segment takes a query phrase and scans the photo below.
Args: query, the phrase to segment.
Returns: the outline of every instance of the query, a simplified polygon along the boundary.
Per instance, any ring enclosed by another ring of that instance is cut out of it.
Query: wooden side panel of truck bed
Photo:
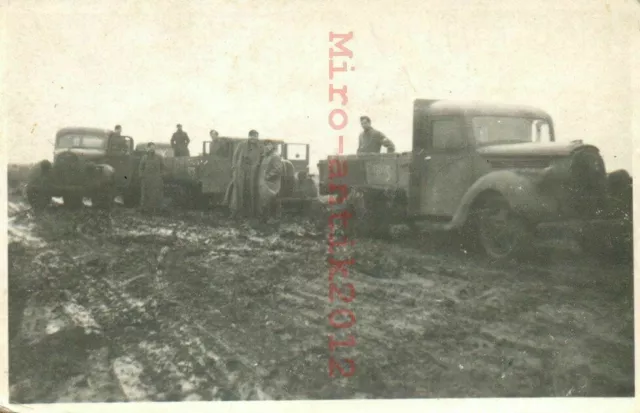
[[[395,190],[400,189],[408,190],[410,173],[411,153],[389,154],[378,154],[341,155],[331,156],[327,159],[319,162],[319,179],[321,186],[328,188],[329,183],[336,185],[345,185],[349,187],[367,189],[391,189]],[[328,162],[335,159],[342,162],[346,167],[346,176],[329,179],[328,172]]]

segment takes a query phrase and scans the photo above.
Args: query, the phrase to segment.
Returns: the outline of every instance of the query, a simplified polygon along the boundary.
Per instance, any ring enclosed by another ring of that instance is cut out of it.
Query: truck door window
[[[306,150],[306,145],[300,144],[287,144],[287,159],[292,160],[306,160],[307,155]]]
[[[461,149],[465,147],[466,143],[463,132],[462,123],[460,119],[456,118],[452,118],[448,119],[443,119],[432,121],[431,124],[432,148],[435,150],[448,150]]]

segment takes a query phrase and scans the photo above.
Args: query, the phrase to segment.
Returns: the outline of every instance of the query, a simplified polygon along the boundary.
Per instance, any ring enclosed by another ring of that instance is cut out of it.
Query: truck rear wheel
[[[389,212],[385,207],[386,203],[383,194],[371,191],[355,191],[348,196],[354,213],[354,217],[349,224],[355,233],[364,236],[378,238],[390,238],[390,231]]]
[[[123,203],[126,208],[133,208],[139,205],[141,193],[140,192],[140,188],[135,186],[127,188],[124,192],[122,196]]]
[[[534,232],[530,225],[525,219],[514,212],[504,197],[498,194],[490,194],[483,200],[475,211],[475,221],[479,243],[487,256],[496,261],[504,261],[523,258],[533,251]]]

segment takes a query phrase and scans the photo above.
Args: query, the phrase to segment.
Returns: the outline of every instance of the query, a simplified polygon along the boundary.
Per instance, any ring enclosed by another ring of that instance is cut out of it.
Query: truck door
[[[457,116],[429,116],[422,120],[416,134],[414,128],[414,158],[411,166],[414,172],[412,190],[413,188],[412,210],[414,214],[435,218],[450,219],[457,209],[462,198],[473,181],[473,165],[471,161],[471,147],[467,138],[465,118],[461,115]]]
[[[125,188],[131,181],[135,172],[132,152],[133,154],[133,141],[131,137],[127,136],[123,136],[119,139],[115,139],[111,138],[108,143],[107,154],[107,163],[115,169],[116,181],[117,188]]]

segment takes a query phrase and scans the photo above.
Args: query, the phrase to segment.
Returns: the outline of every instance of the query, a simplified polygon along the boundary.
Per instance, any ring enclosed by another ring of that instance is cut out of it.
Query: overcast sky
[[[467,0],[357,1],[298,0],[284,1],[92,1],[23,0],[9,4],[7,32],[7,148],[10,162],[29,162],[52,157],[53,136],[58,128],[71,125],[111,128],[118,122],[137,141],[168,141],[177,123],[181,123],[194,141],[191,152],[198,152],[211,127],[228,136],[244,136],[254,127],[264,136],[312,144],[313,162],[336,150],[336,134],[328,127],[327,116],[333,106],[328,101],[328,32],[353,32],[354,71],[341,78],[349,88],[349,123],[345,151],[355,151],[361,113],[370,115],[375,126],[396,142],[398,150],[410,150],[412,103],[415,98],[475,99],[530,104],[546,109],[554,118],[559,141],[581,139],[599,145],[609,169],[631,168],[632,110],[632,64],[639,73],[638,61],[631,58],[631,39],[640,29],[626,7],[638,7],[632,0],[602,0],[476,1]]]

